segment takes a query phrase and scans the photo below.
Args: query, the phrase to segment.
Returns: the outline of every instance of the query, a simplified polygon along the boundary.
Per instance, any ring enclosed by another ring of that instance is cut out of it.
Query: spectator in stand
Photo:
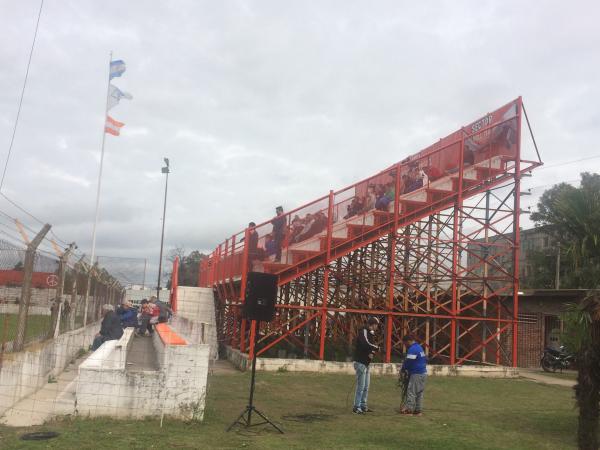
[[[248,259],[251,268],[252,264],[255,260],[260,260],[264,259],[265,254],[264,249],[258,247],[259,237],[258,233],[255,228],[256,226],[255,222],[250,222],[248,226],[249,227],[248,246]],[[242,238],[242,242],[243,240],[246,238]]]
[[[276,244],[273,238],[271,233],[270,233],[265,236],[265,257],[269,257],[276,254]]]
[[[154,304],[149,303],[147,299],[143,299],[141,302],[140,320],[140,324],[136,334],[144,336],[147,330],[150,335],[154,333],[150,322],[153,316]]]
[[[464,167],[472,166],[475,162],[475,155],[473,149],[468,146],[465,146],[464,149],[463,159]]]
[[[401,177],[400,193],[403,194],[407,193],[408,191],[409,179],[408,174],[403,174]]]
[[[157,317],[157,323],[166,323],[171,315],[172,317],[173,312],[169,305],[159,300],[153,296],[150,301],[154,305],[153,312],[153,317]]]
[[[303,237],[303,239],[307,239],[316,235],[322,231],[327,228],[327,216],[321,211],[313,214],[311,220],[311,224],[307,232]]]
[[[315,219],[314,215],[307,213],[303,222],[304,224],[303,229],[302,229],[297,237],[297,241],[299,242],[304,240],[310,237],[309,233],[312,226],[313,226]]]
[[[131,327],[138,328],[137,311],[132,305],[129,301],[125,301],[118,307],[116,312],[119,317],[121,324],[123,328]]]
[[[299,235],[304,227],[302,219],[301,219],[296,215],[293,220],[292,222],[290,236],[290,242],[293,243],[298,242],[297,239]]]
[[[386,187],[383,185],[379,185],[378,188],[377,192],[376,209],[382,211],[387,211],[390,200],[388,196],[386,194]]]
[[[367,189],[367,193],[364,206],[364,211],[366,212],[376,208],[375,207],[375,206],[377,198],[375,193],[375,189],[374,185],[370,184],[369,184]]]
[[[414,191],[423,187],[423,179],[420,175],[417,165],[411,165],[408,175],[408,182],[406,190],[407,193]]]
[[[385,187],[386,192],[385,194],[391,202],[392,201],[395,199],[395,183],[393,182],[389,182]]]
[[[421,178],[422,182],[422,186],[428,186],[429,184],[429,178],[425,171],[422,169],[420,170],[419,171],[419,177]]]
[[[255,228],[256,226],[255,222],[250,222],[248,225],[249,230],[248,239],[248,248],[249,254],[256,254],[258,250],[258,243],[259,237],[257,232]]]
[[[102,312],[103,318],[101,323],[101,327],[99,333],[95,337],[91,347],[92,351],[97,350],[105,341],[120,339],[123,334],[123,329],[118,315],[116,314],[112,305],[106,304],[102,306]]]
[[[285,230],[286,218],[283,214],[283,207],[279,205],[276,209],[276,217],[271,221],[272,227],[272,237],[275,244],[275,262],[280,262],[281,258],[282,249],[282,245],[285,235]]]

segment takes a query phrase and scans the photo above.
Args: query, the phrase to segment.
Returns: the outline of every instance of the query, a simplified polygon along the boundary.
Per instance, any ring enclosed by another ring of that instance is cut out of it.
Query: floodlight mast
[[[162,222],[161,242],[160,246],[159,267],[158,271],[157,294],[157,299],[161,300],[160,299],[161,282],[162,274],[163,247],[164,245],[164,236],[166,217],[167,198],[168,188],[168,179],[170,171],[169,159],[165,157],[164,161],[166,165],[161,169],[161,173],[166,174],[165,183],[164,200]]]

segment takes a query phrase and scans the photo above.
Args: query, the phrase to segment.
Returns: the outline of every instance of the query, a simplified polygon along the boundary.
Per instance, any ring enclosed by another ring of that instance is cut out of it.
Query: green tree
[[[178,282],[178,286],[198,286],[199,265],[201,260],[209,256],[195,250],[186,255],[184,247],[178,247],[171,250],[168,258],[172,263],[178,256],[180,261],[179,265]],[[167,284],[167,288],[171,289],[172,270],[169,273],[169,280]]]
[[[596,292],[589,294],[579,305],[571,305],[564,317],[566,329],[564,341],[568,347],[576,353],[578,368],[578,374],[575,392],[579,412],[578,425],[578,444],[580,449],[587,450],[597,450],[599,445],[598,438],[600,410],[600,295]]]
[[[581,184],[578,189],[563,182],[544,192],[538,204],[538,210],[530,216],[537,226],[545,226],[548,231],[560,245],[568,268],[563,275],[561,285],[570,288],[591,288],[596,287],[600,279],[600,174],[581,173]]]

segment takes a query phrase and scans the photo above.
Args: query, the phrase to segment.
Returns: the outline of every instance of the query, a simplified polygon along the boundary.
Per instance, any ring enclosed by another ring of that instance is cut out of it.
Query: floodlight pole
[[[162,167],[161,172],[166,174],[163,212],[162,224],[161,241],[160,248],[159,267],[158,272],[157,295],[157,299],[161,300],[160,299],[161,280],[162,270],[163,249],[164,239],[164,234],[166,218],[167,195],[168,189],[168,179],[170,171],[169,158],[164,158],[166,166]]]

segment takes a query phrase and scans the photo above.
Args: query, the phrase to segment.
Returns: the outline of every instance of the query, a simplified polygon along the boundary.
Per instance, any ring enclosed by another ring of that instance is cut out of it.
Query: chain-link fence
[[[98,321],[101,317],[101,305],[106,304],[118,305],[123,297],[123,288],[120,282],[105,269],[95,265],[92,269],[83,257],[76,258],[71,246],[54,254],[36,248],[31,244],[20,246],[0,240],[0,353],[15,351],[19,351],[29,344],[46,340]]]

